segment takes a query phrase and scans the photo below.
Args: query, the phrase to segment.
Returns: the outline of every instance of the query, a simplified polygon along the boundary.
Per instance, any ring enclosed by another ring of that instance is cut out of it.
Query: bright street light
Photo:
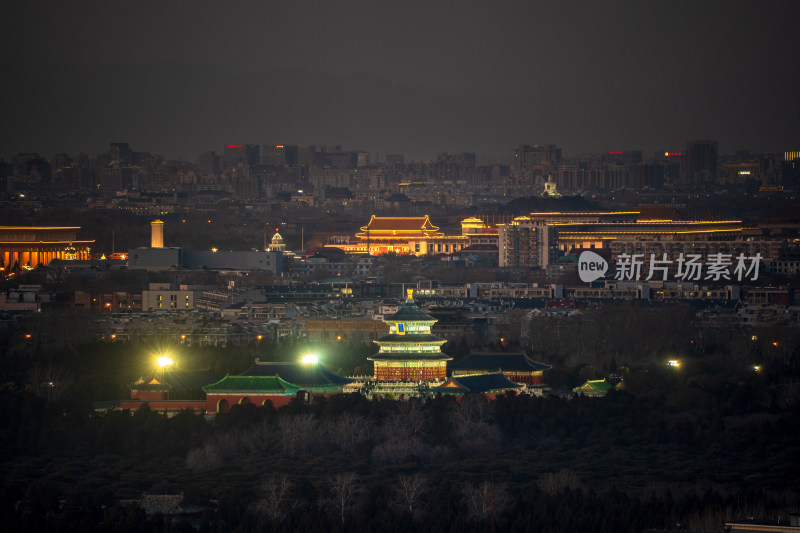
[[[173,360],[170,357],[166,356],[159,356],[157,360],[158,365],[163,368],[164,367],[169,366],[173,364]]]
[[[305,364],[316,364],[320,361],[319,360],[318,356],[315,354],[307,354],[302,357],[302,362]]]
[[[674,367],[679,367],[680,365],[679,361],[677,360],[669,360],[668,363],[669,366]]]

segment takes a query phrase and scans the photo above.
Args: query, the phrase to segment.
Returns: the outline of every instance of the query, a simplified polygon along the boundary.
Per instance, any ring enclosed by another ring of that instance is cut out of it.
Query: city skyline
[[[646,5],[624,1],[608,7],[582,1],[557,5],[511,1],[492,6],[462,2],[457,9],[411,2],[383,9],[358,1],[341,4],[258,5],[246,2],[226,11],[213,4],[107,6],[101,3],[64,6],[54,3],[4,7],[9,26],[2,36],[2,68],[13,82],[3,85],[4,121],[0,150],[5,158],[19,152],[100,152],[109,140],[123,140],[143,150],[189,160],[206,150],[232,143],[341,144],[375,154],[402,153],[415,160],[433,158],[437,152],[467,151],[496,156],[519,144],[557,144],[572,154],[639,148],[646,154],[681,148],[688,139],[716,138],[724,154],[746,146],[755,152],[791,150],[800,143],[799,77],[793,64],[792,24],[800,10],[795,3],[708,2]]]

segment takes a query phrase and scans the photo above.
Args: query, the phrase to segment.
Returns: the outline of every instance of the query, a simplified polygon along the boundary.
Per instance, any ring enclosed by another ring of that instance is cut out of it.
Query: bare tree
[[[211,443],[207,443],[202,447],[193,449],[188,452],[186,460],[186,464],[189,469],[195,472],[211,470],[217,467],[221,464],[221,455],[217,447]]]
[[[29,373],[29,380],[32,386],[34,393],[40,397],[48,406],[56,404],[62,397],[67,389],[72,383],[72,377],[68,368],[60,365],[40,362],[33,366]]]
[[[369,438],[371,423],[364,418],[350,413],[344,413],[336,419],[326,424],[325,432],[334,444],[344,451],[351,452],[361,443]]]
[[[395,486],[395,490],[401,507],[409,512],[415,518],[419,517],[420,513],[420,501],[426,487],[427,481],[426,477],[418,473],[416,474],[400,474]]]
[[[563,469],[555,473],[546,473],[541,475],[537,483],[540,489],[544,492],[550,495],[556,494],[565,489],[569,489],[573,490],[581,487],[582,483],[575,472],[567,469]]]
[[[304,454],[314,435],[317,425],[316,421],[312,415],[308,414],[302,414],[289,417],[281,417],[278,424],[281,434],[280,438],[284,454],[293,455],[297,453]]]
[[[255,510],[269,519],[274,522],[280,522],[298,506],[299,500],[291,494],[295,485],[287,475],[273,475],[261,485],[261,498],[255,503]]]
[[[449,414],[450,420],[455,436],[458,440],[458,444],[462,449],[478,453],[490,452],[496,449],[502,438],[501,434],[497,426],[490,423],[491,419],[491,408],[485,397],[481,395],[469,395],[464,397],[459,401],[454,403]]]
[[[250,451],[258,453],[265,452],[272,452],[276,447],[279,437],[274,429],[274,425],[268,421],[264,421],[249,432],[250,434],[248,441]]]
[[[406,401],[396,403],[396,407],[386,419],[382,426],[382,431],[383,437],[387,440],[406,440],[421,437],[424,432],[426,422],[426,418],[423,413],[419,400],[413,398]]]
[[[493,529],[495,518],[507,511],[511,504],[511,500],[503,484],[495,484],[493,480],[485,479],[484,481],[476,485],[469,483],[465,484],[462,489],[464,502],[467,509],[467,513],[470,518],[477,521],[482,521],[491,520]]]
[[[329,480],[329,496],[320,501],[320,506],[327,509],[333,514],[339,517],[343,524],[346,516],[355,505],[360,491],[359,481],[355,473],[350,472],[346,472],[332,476]]]
[[[783,383],[777,385],[779,393],[778,398],[778,405],[783,409],[787,410],[792,408],[797,404],[798,398],[798,384],[794,382],[794,379],[790,377]]]
[[[458,401],[453,403],[449,414],[451,423],[456,432],[460,434],[477,423],[482,422],[488,422],[490,418],[489,413],[490,409],[487,399],[482,395],[466,395]]]

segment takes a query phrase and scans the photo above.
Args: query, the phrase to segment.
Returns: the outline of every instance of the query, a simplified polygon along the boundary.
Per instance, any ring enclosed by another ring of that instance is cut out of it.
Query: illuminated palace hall
[[[71,260],[89,260],[90,248],[95,241],[91,240],[78,240],[77,234],[81,227],[28,227],[0,226],[0,266],[8,269],[23,268],[27,267],[34,268],[40,265],[47,265],[52,259]]]
[[[433,225],[429,219],[428,215],[416,217],[380,217],[373,215],[367,225],[362,227],[359,233],[355,234],[355,242],[332,245],[349,253],[368,253],[372,255],[379,255],[389,253],[422,255],[440,253],[451,253],[459,251],[470,244],[470,238],[466,235],[446,235],[439,231],[439,227]]]
[[[431,326],[438,320],[423,312],[414,302],[409,289],[408,298],[398,311],[384,320],[390,329],[389,334],[374,341],[380,348],[378,353],[368,358],[374,363],[374,376],[376,380],[387,381],[415,381],[441,379],[446,378],[446,363],[452,358],[441,351],[441,346],[447,341],[431,334]]]

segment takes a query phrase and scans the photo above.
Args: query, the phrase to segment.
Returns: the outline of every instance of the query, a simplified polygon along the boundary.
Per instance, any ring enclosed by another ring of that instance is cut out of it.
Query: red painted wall
[[[163,400],[167,399],[167,393],[163,392],[132,391],[131,392],[131,399],[149,401],[154,401]]]
[[[159,411],[166,410],[173,410],[192,409],[198,411],[206,411],[206,400],[187,400],[185,401],[148,401],[144,402],[140,401],[122,401],[120,404],[121,409],[137,410],[143,405],[148,404],[151,409]]]
[[[257,406],[261,406],[266,400],[270,400],[276,409],[289,404],[291,400],[297,397],[297,394],[283,395],[248,395],[238,394],[234,395],[224,394],[208,394],[205,404],[206,413],[216,414],[219,402],[223,400],[227,401],[227,411],[234,405],[239,404],[245,397],[251,403]],[[329,398],[335,394],[317,393],[307,394],[309,401],[313,401],[313,398],[320,397]]]
[[[226,395],[208,394],[206,399],[205,408],[207,413],[217,413],[217,406],[221,400],[227,401],[228,407],[224,411],[229,410],[232,406],[240,403],[243,398],[247,398],[249,402],[257,406],[262,406],[265,400],[270,400],[276,409],[288,404],[295,395],[244,395],[240,394],[236,395]]]

